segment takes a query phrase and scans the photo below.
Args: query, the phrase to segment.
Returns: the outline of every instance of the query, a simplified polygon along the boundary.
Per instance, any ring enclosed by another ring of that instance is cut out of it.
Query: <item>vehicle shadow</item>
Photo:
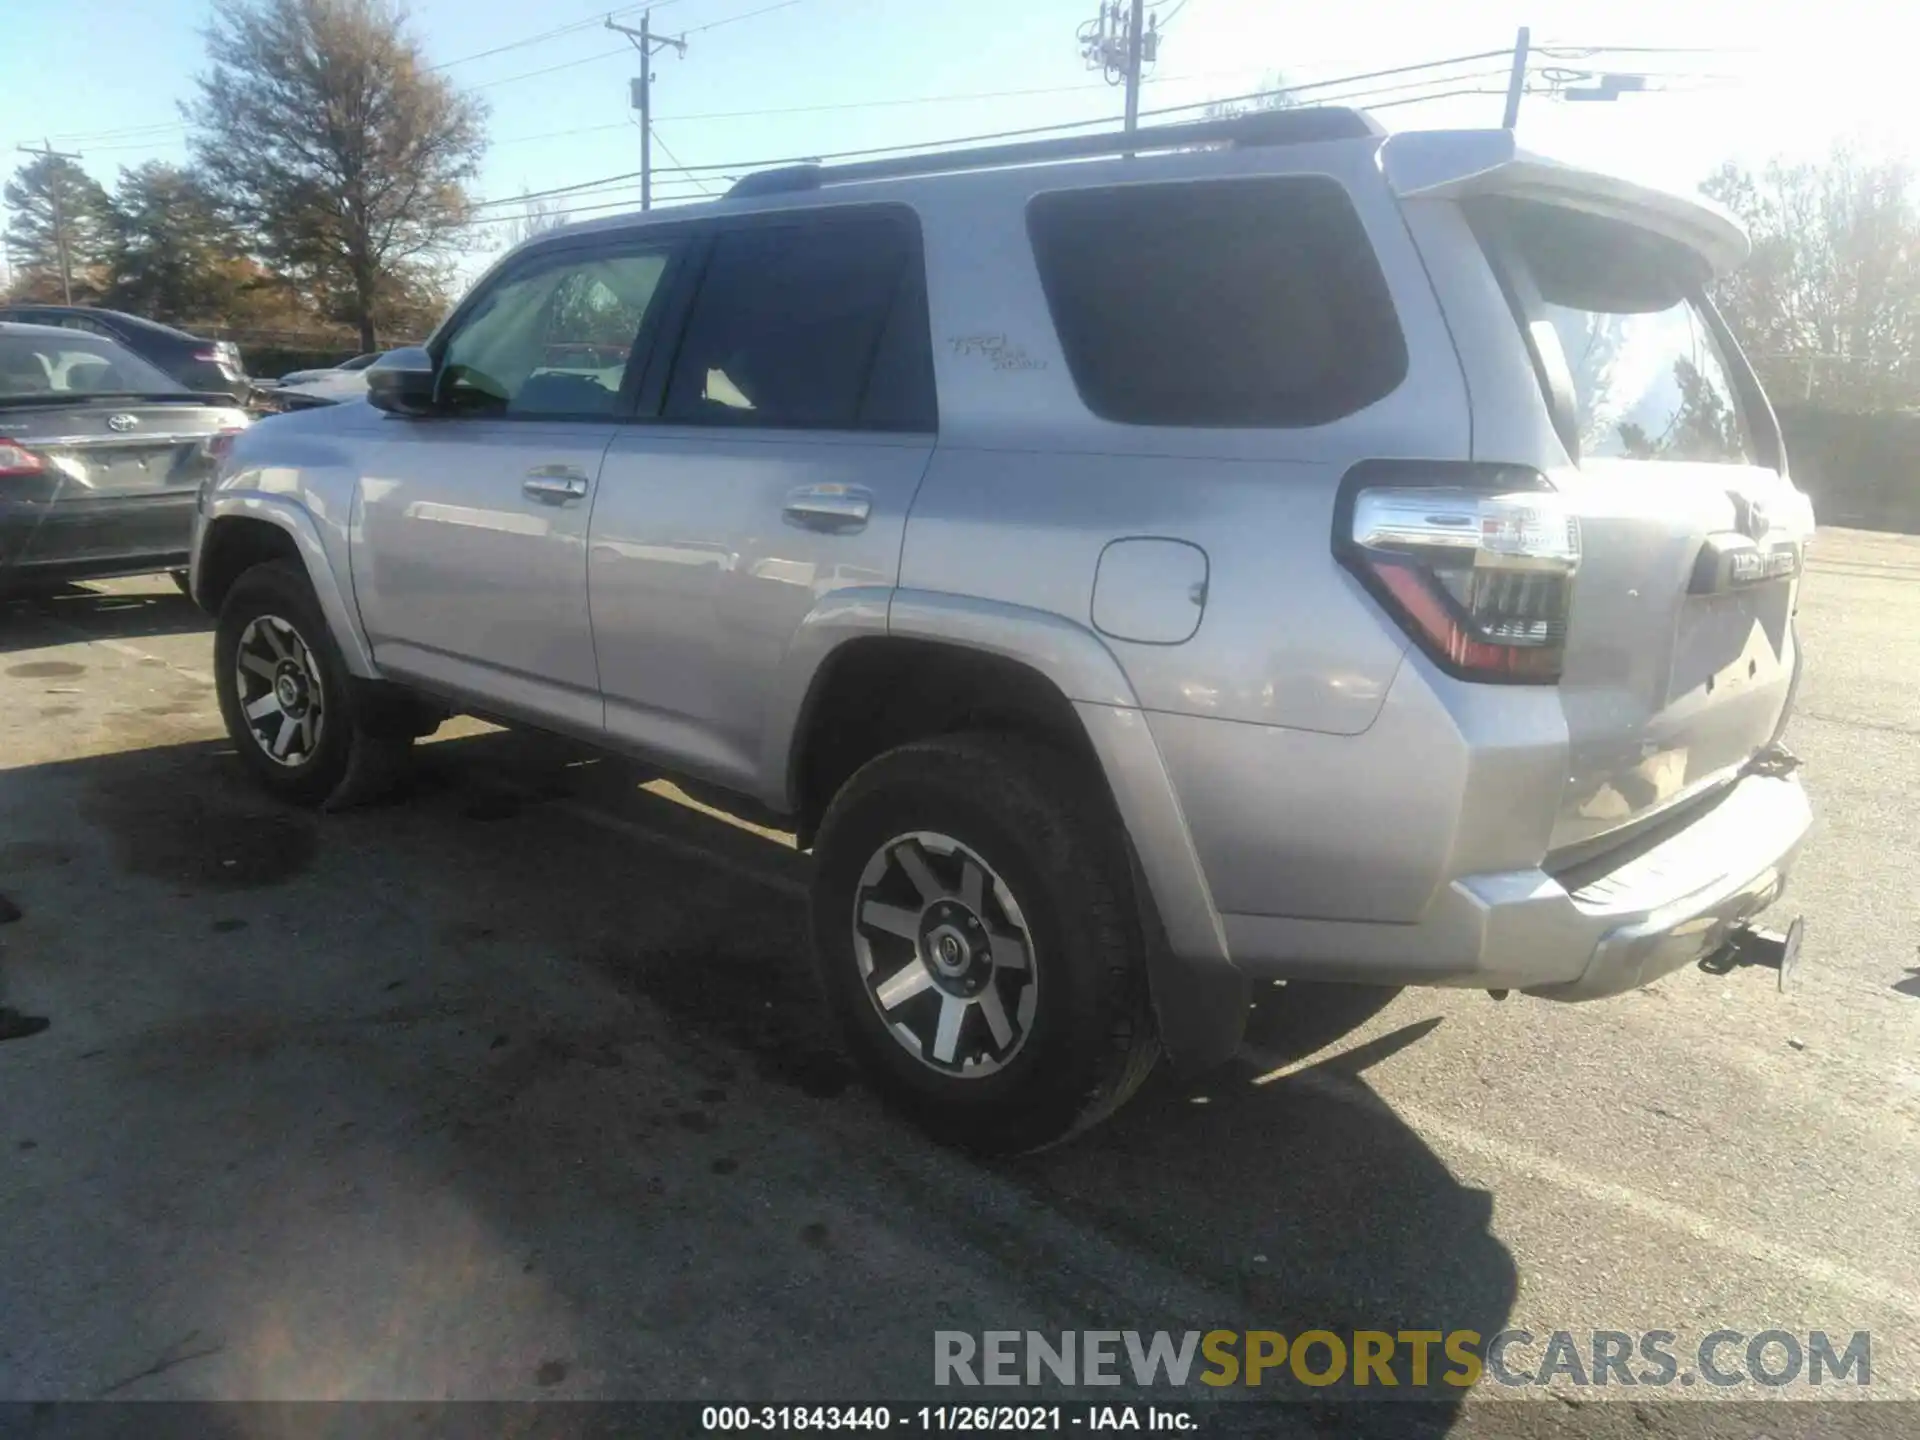
[[[937,1390],[931,1381],[936,1330],[1421,1330],[1497,1332],[1517,1293],[1514,1262],[1489,1227],[1489,1196],[1464,1185],[1366,1084],[1367,1071],[1438,1024],[1406,1026],[1276,1077],[1273,1066],[1320,1051],[1392,997],[1295,986],[1262,999],[1249,1056],[1195,1083],[1164,1074],[1110,1123],[1040,1156],[985,1164],[932,1146],[873,1102],[831,1036],[804,951],[804,855],[638,787],[631,769],[573,748],[500,731],[421,746],[421,784],[398,804],[328,817],[288,810],[254,794],[224,743],[170,746],[0,772],[0,885],[26,912],[6,933],[10,1001],[52,1019],[49,1032],[0,1048],[17,1182],[0,1194],[0,1332],[15,1336],[8,1398],[385,1398],[1019,1401],[1035,1392]],[[1353,1406],[1263,1407],[1260,1434],[1347,1429]],[[1401,1409],[1395,1434],[1444,1431],[1455,1411]],[[1320,1403],[1339,1391],[1284,1391]]]
[[[110,590],[79,584],[45,586],[22,592],[0,591],[0,654],[55,646],[81,640],[115,639],[125,640],[210,631],[214,622],[177,588],[168,576],[162,575],[115,583]]]

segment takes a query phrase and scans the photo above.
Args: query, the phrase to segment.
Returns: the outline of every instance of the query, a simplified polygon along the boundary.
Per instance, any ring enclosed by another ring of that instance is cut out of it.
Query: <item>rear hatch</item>
[[[1538,466],[1578,524],[1580,555],[1573,580],[1559,690],[1570,740],[1569,762],[1550,841],[1551,859],[1567,865],[1607,850],[1655,818],[1715,793],[1778,737],[1788,712],[1798,661],[1792,618],[1813,513],[1788,477],[1776,422],[1752,374],[1703,292],[1714,271],[1738,260],[1745,240],[1710,208],[1521,156],[1416,190],[1458,202],[1502,289],[1537,385],[1517,402],[1546,407],[1565,454],[1480,456]]]

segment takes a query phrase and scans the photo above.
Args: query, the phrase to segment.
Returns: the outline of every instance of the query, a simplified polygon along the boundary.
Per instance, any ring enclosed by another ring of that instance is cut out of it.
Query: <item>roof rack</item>
[[[1352,108],[1327,106],[1268,111],[1182,124],[934,152],[838,165],[802,164],[745,175],[728,190],[726,199],[814,190],[825,185],[1047,162],[1207,146],[1263,147],[1382,136],[1387,132],[1369,116]]]

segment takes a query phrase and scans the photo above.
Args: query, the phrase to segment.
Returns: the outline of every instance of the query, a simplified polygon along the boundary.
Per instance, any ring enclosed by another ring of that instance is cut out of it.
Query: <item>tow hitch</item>
[[[1776,970],[1778,989],[1784,993],[1797,966],[1804,932],[1804,919],[1796,916],[1782,933],[1744,924],[1737,928],[1723,947],[1700,961],[1700,967],[1711,974],[1724,975],[1742,966],[1760,966]]]

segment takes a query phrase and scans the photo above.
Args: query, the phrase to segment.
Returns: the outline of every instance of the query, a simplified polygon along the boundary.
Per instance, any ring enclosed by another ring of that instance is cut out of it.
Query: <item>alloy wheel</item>
[[[981,1078],[1000,1070],[1021,1051],[1031,1031],[1038,991],[1032,934],[1009,886],[980,855],[952,837],[924,831],[899,835],[879,847],[865,866],[854,897],[853,948],[871,1002],[897,1043],[931,1069],[960,1078]]]
[[[310,647],[292,624],[276,616],[262,614],[250,620],[242,630],[235,653],[236,695],[249,732],[264,754],[280,766],[295,767],[311,758],[321,743],[326,717],[326,698],[320,669]]]

